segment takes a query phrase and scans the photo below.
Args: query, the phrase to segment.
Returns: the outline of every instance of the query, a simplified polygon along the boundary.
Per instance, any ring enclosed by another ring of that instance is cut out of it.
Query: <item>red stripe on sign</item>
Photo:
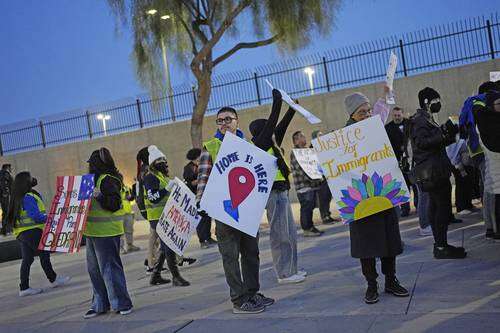
[[[73,237],[70,243],[69,250],[68,252],[70,253],[77,252],[75,251],[74,250],[74,246],[77,240],[79,229],[80,224],[82,220],[83,214],[80,213],[85,206],[85,204],[86,200],[81,200],[79,205],[79,209],[77,215],[76,222],[73,228],[72,233]],[[78,245],[77,250],[79,249],[79,243],[77,243]]]
[[[67,213],[68,209],[65,209],[61,215],[58,221],[57,227],[54,238],[54,242],[51,245],[51,251],[55,251],[55,250],[57,246],[57,241],[58,239],[67,216]],[[68,183],[67,188],[65,188],[66,195],[63,208],[64,207],[69,209],[69,204],[71,200],[71,192],[73,191],[74,181],[75,176],[66,176],[64,177],[68,177]]]
[[[59,204],[61,193],[64,189],[63,184],[64,186],[64,176],[57,176],[56,181],[56,192],[53,199],[51,203],[51,207],[47,216],[47,219],[45,223],[44,229],[38,248],[40,250],[50,250],[51,247],[47,246],[46,248],[45,243],[47,236],[50,232],[52,227],[53,219],[56,211]]]

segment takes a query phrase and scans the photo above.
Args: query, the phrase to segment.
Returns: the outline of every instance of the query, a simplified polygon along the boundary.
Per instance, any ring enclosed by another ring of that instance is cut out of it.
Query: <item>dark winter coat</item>
[[[351,257],[356,258],[394,257],[404,252],[403,251],[399,227],[399,220],[396,209],[392,208],[358,220],[356,220],[349,224],[351,249]],[[346,125],[353,124],[355,121],[351,118]]]

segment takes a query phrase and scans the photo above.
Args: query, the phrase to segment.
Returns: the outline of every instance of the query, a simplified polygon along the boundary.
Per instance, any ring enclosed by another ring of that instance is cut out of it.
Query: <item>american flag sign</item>
[[[88,212],[89,211],[94,190],[94,174],[86,174],[79,176],[58,176],[56,183],[56,193],[52,202],[43,233],[38,248],[41,250],[69,253],[79,252],[81,240],[86,223]]]

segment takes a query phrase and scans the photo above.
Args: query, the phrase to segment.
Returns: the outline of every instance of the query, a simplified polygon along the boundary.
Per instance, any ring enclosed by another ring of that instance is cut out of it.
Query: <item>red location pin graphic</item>
[[[254,188],[255,184],[255,179],[253,174],[247,169],[243,167],[235,167],[229,172],[228,177],[229,189],[232,208],[233,210],[240,205],[240,203],[244,201]]]

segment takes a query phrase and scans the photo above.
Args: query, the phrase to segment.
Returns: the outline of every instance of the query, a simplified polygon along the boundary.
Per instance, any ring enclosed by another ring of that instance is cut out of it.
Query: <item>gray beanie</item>
[[[350,116],[362,105],[366,103],[369,103],[369,99],[363,94],[359,92],[356,92],[352,94],[345,97],[344,103],[346,112],[347,112],[348,116]]]

